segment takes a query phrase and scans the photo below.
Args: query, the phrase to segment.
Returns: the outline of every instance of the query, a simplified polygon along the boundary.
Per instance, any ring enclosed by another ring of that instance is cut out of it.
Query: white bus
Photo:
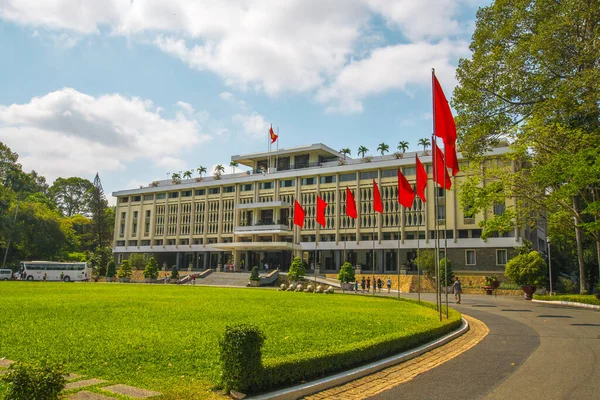
[[[32,280],[43,280],[46,274],[46,281],[63,281],[67,282],[74,281],[83,281],[89,279],[89,271],[85,262],[63,262],[41,261],[21,261],[20,275],[21,279]]]

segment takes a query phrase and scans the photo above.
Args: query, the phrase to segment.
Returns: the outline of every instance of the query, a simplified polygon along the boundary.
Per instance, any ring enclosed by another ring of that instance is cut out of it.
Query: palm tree
[[[427,149],[431,144],[431,143],[428,138],[423,138],[419,140],[418,145],[423,146],[423,155],[427,155],[428,154]]]
[[[348,148],[343,148],[338,152],[341,153],[344,155],[344,160],[345,160],[347,155],[351,155],[351,150]]]
[[[214,172],[217,173],[223,173],[225,171],[225,167],[223,165],[219,164],[215,166],[215,168]]]
[[[199,173],[200,177],[202,177],[202,174],[207,172],[207,171],[206,167],[202,166],[201,166],[197,168],[197,172]]]
[[[383,157],[384,153],[389,152],[389,145],[388,145],[383,142],[378,145],[377,149],[381,154]]]
[[[232,166],[232,173],[235,174],[235,168],[238,167],[239,163],[236,161],[231,161],[229,165],[231,168]]]
[[[174,184],[175,183],[179,183],[181,180],[181,173],[172,173],[171,178]]]
[[[183,174],[183,178],[186,179],[191,179],[192,177],[192,172],[193,174],[192,170],[186,170]]]
[[[405,141],[400,141],[398,144],[397,149],[403,152],[401,153],[403,154],[407,151],[409,147],[409,143]]]
[[[364,146],[361,145],[358,149],[358,152],[357,152],[363,159],[365,155],[369,150],[369,149]]]

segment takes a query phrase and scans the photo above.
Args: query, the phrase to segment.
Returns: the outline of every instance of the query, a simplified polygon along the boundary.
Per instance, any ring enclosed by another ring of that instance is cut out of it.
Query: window
[[[126,203],[130,200],[129,199],[128,197],[123,197],[121,198],[120,199],[120,203]]]
[[[180,239],[179,242],[180,245],[189,245],[189,239]]]
[[[465,250],[465,264],[468,265],[475,265],[476,263],[476,251],[474,250]]]
[[[133,214],[133,216],[134,220],[138,218],[138,211],[134,211]]]
[[[158,239],[154,240],[154,245],[158,245],[162,246],[163,244],[163,240],[161,239]]]
[[[137,202],[141,201],[141,196],[133,196],[132,198],[132,202]]]
[[[143,198],[144,201],[150,201],[154,199],[154,194],[151,194],[147,195],[149,194],[143,196]]]
[[[141,246],[150,246],[151,241],[149,240],[142,240],[141,242]]]
[[[303,155],[295,156],[295,168],[307,168],[309,165],[309,155],[307,154],[308,155]]]
[[[471,237],[474,238],[480,238],[481,236],[482,230],[480,229],[475,229],[471,230]]]
[[[446,189],[445,188],[437,187],[437,196],[440,197],[445,197],[446,191]]]
[[[321,176],[320,179],[320,183],[322,184],[331,183],[335,183],[336,181],[336,177],[335,175],[332,175],[328,176]]]
[[[179,196],[179,192],[169,192],[168,194],[168,198],[178,198]]]
[[[312,185],[316,184],[316,179],[313,177],[309,178],[302,178],[301,185],[303,186],[308,185]]]
[[[388,170],[383,170],[381,173],[382,178],[389,177],[397,177],[397,169],[386,169]]]
[[[192,191],[190,190],[186,190],[188,191],[182,191],[181,193],[181,197],[191,197],[192,195]]]
[[[214,194],[219,194],[220,192],[220,188],[218,187],[213,187],[208,189],[208,193],[209,195]]]
[[[465,229],[466,230],[458,230],[458,238],[462,239],[470,237],[469,236],[469,231]]]
[[[116,246],[120,247],[125,246],[125,241],[123,240],[118,241],[116,242]],[[29,269],[31,269],[30,267]]]
[[[195,191],[195,195],[198,196],[202,196],[206,194],[206,189],[199,189]]]
[[[253,184],[245,184],[241,185],[241,190],[242,192],[247,191],[252,191],[253,189]]]
[[[121,213],[121,218],[122,220],[126,218],[126,213],[124,212]]]
[[[495,204],[493,208],[493,211],[495,215],[503,215],[505,210],[505,204],[503,203],[499,204]]]
[[[497,249],[496,252],[496,264],[499,265],[505,265],[507,262],[507,250],[505,249]]]
[[[146,218],[150,218],[151,214],[151,210],[146,210]]]
[[[339,181],[342,182],[352,181],[356,180],[356,174],[354,173],[349,173],[347,174],[341,174],[339,177]]]
[[[405,167],[402,169],[403,175],[415,175],[416,173],[416,167]]]
[[[444,220],[445,218],[445,205],[438,205],[437,210],[437,219],[440,220]]]
[[[127,245],[130,246],[137,246],[137,240],[129,240]]]
[[[280,187],[294,187],[295,185],[295,179],[291,179],[289,180],[281,180],[280,183]]]
[[[158,200],[167,198],[166,197],[166,193],[158,193],[157,195],[156,193],[156,199]]]
[[[261,182],[260,185],[260,189],[273,189],[274,187],[274,182],[272,181],[268,181],[270,182]]]
[[[365,172],[361,172],[360,175],[360,179],[362,180],[366,180],[377,179],[378,177],[378,172],[376,171],[369,171]]]
[[[173,246],[171,245],[176,245],[176,240],[174,239],[167,239],[167,241],[166,245]]]
[[[226,193],[231,193],[235,192],[235,186],[227,186],[223,188],[225,194]]]

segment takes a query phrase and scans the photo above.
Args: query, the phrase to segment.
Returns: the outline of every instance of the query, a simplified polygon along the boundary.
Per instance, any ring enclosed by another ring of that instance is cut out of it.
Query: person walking
[[[43,281],[45,282],[47,279],[47,275],[45,272],[43,276]]]
[[[370,291],[370,289],[371,283],[370,278],[367,278],[366,285],[367,289],[367,293],[371,292]]]
[[[362,292],[363,294],[366,287],[366,283],[364,275],[361,280],[361,294]]]
[[[388,293],[390,293],[392,282],[390,277],[388,276],[386,284],[388,291]]]
[[[377,284],[378,292],[381,293],[381,291],[383,284],[383,280],[382,282],[381,278],[377,278]]]
[[[354,290],[356,294],[358,291],[358,281],[355,280],[354,286]]]
[[[461,303],[461,298],[462,290],[461,283],[458,277],[456,277],[456,279],[453,285],[454,289],[454,294],[457,305]]]

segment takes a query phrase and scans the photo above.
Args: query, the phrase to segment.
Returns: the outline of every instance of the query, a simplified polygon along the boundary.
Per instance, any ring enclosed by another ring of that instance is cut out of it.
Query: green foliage
[[[106,267],[109,261],[109,260],[113,259],[112,248],[107,246],[100,247],[99,245],[94,251],[89,258],[89,265],[93,270],[95,275],[102,276],[106,276],[107,271]]]
[[[63,376],[64,372],[62,365],[58,364],[54,364],[43,360],[44,361],[32,363],[16,362],[9,367],[9,372],[0,378],[4,381],[8,383],[8,389],[4,398],[7,400],[53,400],[58,399],[59,394],[65,386],[66,382]]]
[[[345,262],[341,267],[338,276],[338,280],[345,283],[354,282],[355,280],[355,271],[351,263],[349,262]]]
[[[226,391],[233,390],[245,392],[250,391],[256,388],[258,379],[263,373],[261,354],[261,348],[265,339],[264,335],[256,325],[244,324],[240,324],[232,326],[226,326],[225,331],[219,342],[219,346],[220,350],[219,359],[222,371],[221,378],[221,383],[224,387]]]
[[[259,268],[258,266],[254,266],[251,272],[250,278],[249,279],[253,281],[260,281]]]
[[[561,276],[559,276],[556,282],[556,290],[561,293],[574,293],[577,291],[576,282],[574,282],[569,278]]]
[[[109,260],[106,266],[106,277],[108,278],[112,278],[116,276],[116,264],[114,260],[112,259],[110,260]]]
[[[300,257],[294,257],[293,261],[289,269],[288,273],[288,277],[290,281],[297,281],[306,275],[306,268]]]
[[[435,274],[435,266],[436,262],[435,257],[435,251],[428,249],[418,251],[417,257],[414,261],[414,265],[416,266],[418,265],[421,270],[430,275]]]
[[[485,276],[484,278],[485,282],[485,286],[492,286],[496,284],[499,284],[499,281],[497,277],[493,276]]]
[[[90,212],[90,195],[93,184],[87,179],[76,177],[64,178],[58,177],[49,189],[50,196],[54,201],[63,215],[69,217],[78,214],[88,216]]]
[[[174,266],[176,265],[172,266],[171,275],[171,279],[173,279],[175,280],[179,278],[179,272],[176,266]]]
[[[130,278],[132,274],[132,269],[129,260],[123,260],[117,273],[117,277],[122,278]]]
[[[505,276],[506,276],[520,286],[539,286],[545,283],[547,272],[546,264],[541,254],[535,250],[527,254],[518,254],[507,262],[505,269]]]
[[[159,269],[158,264],[154,257],[150,257],[146,266],[143,273],[145,278],[156,279],[158,278],[159,273]]]
[[[132,269],[136,270],[140,270],[145,269],[148,262],[147,258],[144,254],[140,253],[134,253],[129,256],[129,261],[132,268]]]
[[[543,295],[545,296],[539,295],[534,295],[533,298],[537,300],[550,301],[554,301],[558,302],[562,301],[566,301],[578,303],[597,305],[600,306],[600,300],[595,297],[595,295],[564,294],[566,295]]]
[[[446,261],[446,258],[444,258],[440,260],[440,277],[442,284],[442,286],[449,286],[453,285],[454,279],[454,274],[451,266],[451,262],[450,261]],[[446,264],[447,266],[447,278],[446,275]]]

